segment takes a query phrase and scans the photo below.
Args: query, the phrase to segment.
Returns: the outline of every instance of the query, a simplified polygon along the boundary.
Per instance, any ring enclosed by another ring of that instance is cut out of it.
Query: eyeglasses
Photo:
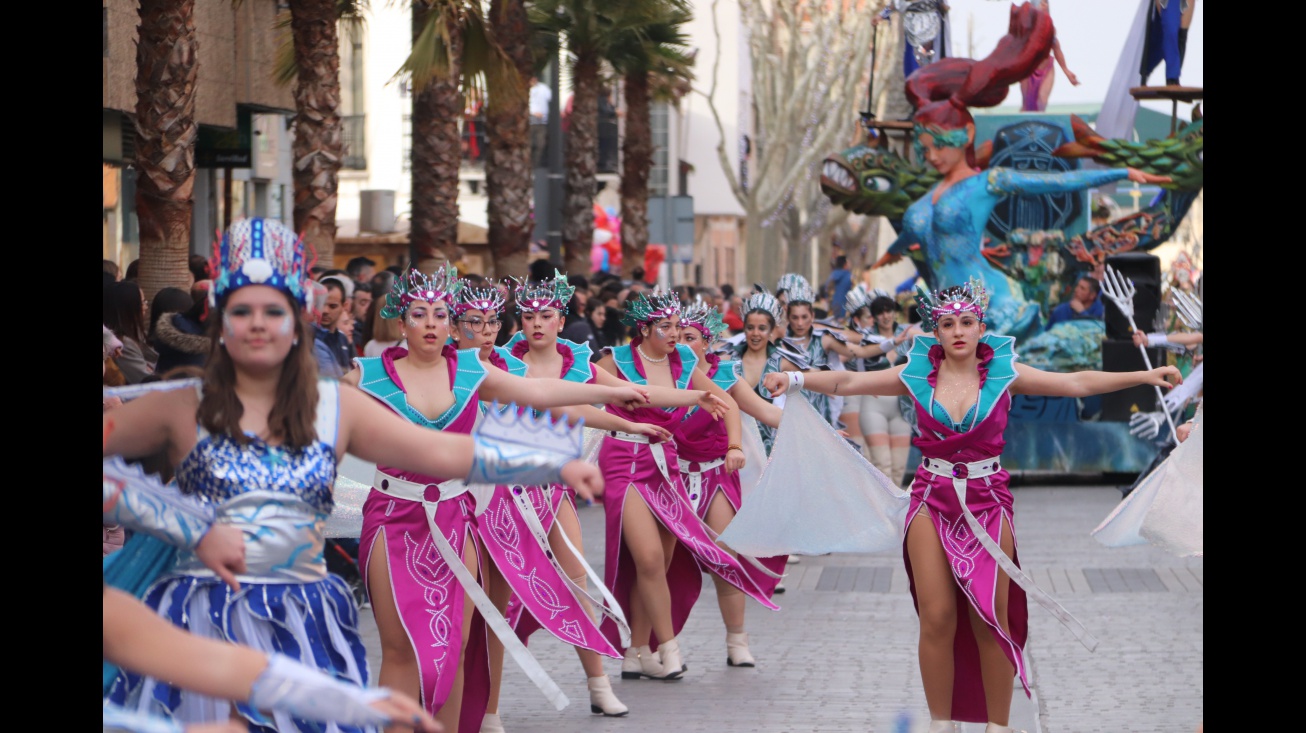
[[[503,324],[499,319],[486,320],[476,317],[464,318],[457,319],[472,331],[478,333],[482,333],[487,330],[492,331],[499,331]]]

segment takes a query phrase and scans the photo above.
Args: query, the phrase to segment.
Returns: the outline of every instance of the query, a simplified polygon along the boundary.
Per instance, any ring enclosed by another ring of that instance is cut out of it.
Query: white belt
[[[940,459],[924,458],[922,464],[927,471],[952,480],[965,520],[980,544],[1010,578],[1041,606],[1047,610],[1072,632],[1081,643],[1090,651],[1094,650],[1098,642],[1081,623],[1045,592],[1007,556],[970,511],[966,503],[967,479],[981,479],[997,473],[1001,470],[999,458],[993,457],[967,463],[951,463]]]
[[[465,482],[459,479],[451,479],[437,484],[427,483],[419,483],[400,479],[378,470],[373,478],[373,488],[390,497],[409,501],[426,502],[425,495],[428,487],[435,486],[439,492],[436,502],[448,500],[467,492],[469,488]]]
[[[704,462],[696,462],[678,459],[679,467],[683,478],[687,481],[691,503],[697,511],[699,505],[704,499],[702,488],[703,474],[724,464],[725,458]],[[698,470],[690,470],[692,465],[698,465]]]
[[[569,700],[520,640],[468,569],[435,522],[439,502],[456,497],[469,490],[468,484],[460,480],[451,480],[434,485],[440,490],[438,500],[430,501],[425,498],[425,491],[433,484],[421,484],[396,478],[378,470],[374,480],[374,488],[382,493],[397,499],[422,502],[427,519],[428,527],[437,550],[488,625],[503,644],[506,652],[516,661],[526,675],[559,711],[569,705]]]
[[[649,437],[645,435],[628,433],[621,431],[612,430],[605,431],[608,436],[628,442],[643,443],[647,444],[651,442]]]

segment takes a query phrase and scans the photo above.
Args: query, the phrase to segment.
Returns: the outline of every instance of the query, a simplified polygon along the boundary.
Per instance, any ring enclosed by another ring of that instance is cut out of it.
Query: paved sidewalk
[[[923,733],[929,723],[916,660],[917,622],[899,553],[806,557],[788,568],[787,593],[776,597],[782,610],[773,613],[750,603],[747,624],[757,669],[727,668],[723,632],[713,584],[706,579],[702,595],[681,636],[689,673],[681,682],[621,681],[617,659],[606,663],[616,693],[632,710],[625,719],[606,718],[590,714],[584,677],[573,649],[540,631],[529,646],[571,700],[571,706],[556,713],[510,660],[505,671],[501,715],[509,733],[637,733],[671,731],[678,733],[829,732]],[[1092,654],[1048,613],[1031,603],[1028,653],[1034,696],[1028,700],[1017,682],[1010,724],[1033,733],[1194,733],[1203,716],[1203,560],[1176,558],[1150,546],[1114,549],[1102,547],[1088,534],[1121,498],[1116,487],[1026,487],[1014,488],[1020,559],[1025,570],[1100,640]],[[599,506],[580,510],[588,560],[602,574],[603,513]],[[379,647],[370,611],[361,614],[373,675],[379,668]],[[964,733],[982,733],[983,725],[966,725]]]

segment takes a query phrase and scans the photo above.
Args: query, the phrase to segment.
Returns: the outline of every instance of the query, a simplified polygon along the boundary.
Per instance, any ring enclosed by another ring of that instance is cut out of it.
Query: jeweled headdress
[[[429,276],[416,269],[412,269],[406,274],[395,279],[391,291],[386,297],[386,302],[381,311],[382,318],[389,319],[400,318],[415,301],[425,301],[431,303],[444,302],[452,309],[466,281],[458,279],[456,267],[450,265],[442,266]]]
[[[845,300],[845,311],[850,317],[863,308],[869,308],[872,301],[876,299],[881,294],[888,295],[884,291],[877,289],[873,291],[867,290],[863,284],[859,284],[847,293]]]
[[[777,294],[783,290],[787,296],[786,303],[805,303],[810,304],[815,301],[815,293],[809,283],[803,276],[795,273],[789,273],[781,276],[777,284]]]
[[[782,320],[782,309],[777,298],[767,293],[761,292],[754,292],[743,302],[741,315],[745,320],[748,315],[754,312],[759,312],[769,315],[775,324]]]
[[[210,305],[215,305],[236,289],[249,285],[267,285],[285,291],[301,304],[307,304],[309,292],[304,246],[301,238],[289,227],[275,220],[258,217],[234,221],[215,248],[213,267],[217,274],[209,294]]]
[[[718,309],[704,301],[699,295],[693,304],[683,310],[681,317],[681,326],[691,326],[697,328],[709,343],[719,337],[727,328]]]
[[[514,292],[519,312],[536,312],[548,309],[556,310],[565,315],[568,311],[570,301],[576,289],[569,284],[564,274],[555,269],[553,278],[531,283],[518,279]]]
[[[936,330],[938,318],[946,315],[958,315],[969,312],[983,322],[988,303],[989,295],[982,282],[976,278],[971,278],[966,284],[952,288],[947,288],[932,293],[920,286],[917,293],[918,305],[917,309],[922,319],[921,327],[927,331]]]
[[[641,293],[626,309],[621,320],[623,324],[632,327],[670,317],[681,313],[681,305],[677,294],[658,288],[649,293]]]
[[[461,315],[470,310],[479,310],[487,313],[500,313],[504,308],[506,297],[504,293],[500,288],[492,286],[483,288],[473,287],[464,279],[454,307],[454,315]]]

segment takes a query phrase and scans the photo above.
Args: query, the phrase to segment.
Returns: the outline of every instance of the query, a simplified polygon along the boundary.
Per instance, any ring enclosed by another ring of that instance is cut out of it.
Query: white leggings
[[[887,434],[891,436],[911,436],[911,426],[901,415],[898,397],[894,396],[859,395],[846,399],[845,410],[853,407],[859,416],[859,423],[863,436]]]

